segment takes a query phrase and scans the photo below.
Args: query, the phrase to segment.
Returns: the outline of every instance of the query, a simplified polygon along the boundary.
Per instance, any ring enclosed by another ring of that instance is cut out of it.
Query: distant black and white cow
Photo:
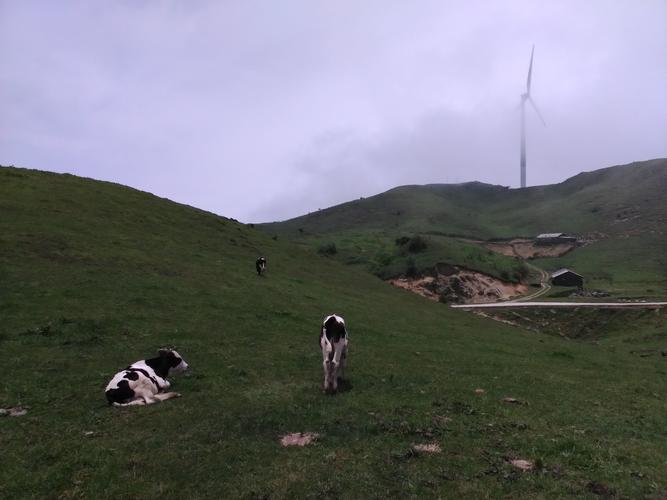
[[[189,366],[175,350],[161,348],[158,352],[158,357],[135,362],[127,368],[117,373],[108,384],[105,391],[106,397],[109,403],[115,406],[146,405],[181,396],[175,392],[163,392],[171,386],[166,376],[184,372]]]
[[[348,341],[348,334],[346,330],[344,318],[333,314],[325,318],[321,327],[320,338],[320,346],[323,354],[324,382],[323,388],[325,392],[332,394],[337,392],[339,380],[343,377],[347,357]]]
[[[259,257],[256,261],[256,270],[258,274],[259,275],[260,275],[266,270],[266,266],[267,262],[265,257]]]

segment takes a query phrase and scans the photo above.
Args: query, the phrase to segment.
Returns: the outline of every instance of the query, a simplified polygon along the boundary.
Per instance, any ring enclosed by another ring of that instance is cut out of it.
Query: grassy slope
[[[664,194],[667,190],[667,159],[660,159],[582,173],[560,184],[516,190],[476,183],[451,185],[404,186],[373,197],[344,204],[284,222],[262,225],[263,231],[296,240],[306,238],[338,242],[346,232],[365,233],[384,228],[387,233],[385,244],[396,234],[440,234],[466,236],[478,238],[506,238],[558,231],[580,234],[601,233],[604,238],[583,250],[578,250],[561,260],[545,259],[537,264],[551,270],[567,264],[591,279],[590,285],[611,288],[618,294],[650,295],[667,293],[667,261],[663,255],[667,244],[667,205],[664,201]]]
[[[667,332],[665,325],[667,318],[667,309],[626,309],[602,310],[590,309],[558,310],[539,308],[530,310],[526,309],[518,310],[496,311],[492,313],[495,317],[513,322],[533,331],[570,338],[582,342],[590,342],[613,351],[621,351],[640,356],[659,356],[667,347]]]
[[[667,184],[667,159],[658,159],[582,173],[559,184],[518,189],[511,189],[474,182],[455,185],[437,184],[421,186],[402,186],[372,197],[346,203],[283,222],[263,225],[268,232],[287,233],[302,228],[309,234],[328,234],[352,228],[374,229],[396,227],[409,231],[427,232],[431,231],[484,238],[522,236],[532,236],[539,232],[556,231],[579,233],[602,231],[613,234],[650,231],[667,220],[667,207],[663,199]]]
[[[641,298],[667,300],[667,239],[665,235],[647,234],[633,237],[607,238],[583,247],[560,258],[538,259],[535,264],[547,270],[552,271],[565,267],[575,269],[586,278],[586,287],[593,289],[612,290],[617,297]]]
[[[625,351],[543,337],[431,303],[329,259],[320,258],[234,222],[120,186],[73,177],[15,169],[0,169],[0,345],[5,375],[0,383],[0,408],[22,403],[31,407],[26,417],[0,419],[0,497],[182,498],[327,497],[369,498],[442,496],[551,498],[572,495],[589,496],[591,480],[631,497],[667,491],[664,472],[667,465],[665,362],[656,357],[637,359]],[[158,406],[117,410],[106,406],[102,390],[116,370],[166,344],[176,345],[193,368],[191,375],[175,380],[174,388],[185,396]],[[321,365],[316,338],[322,315],[334,311],[345,315],[351,331],[350,390],[333,398],[320,394]],[[283,450],[277,443],[281,433],[312,430],[324,434],[317,446]],[[444,449],[441,455],[414,457],[408,451],[412,443],[438,441]],[[541,461],[540,471],[522,474],[507,465],[506,456]],[[259,253],[269,257],[268,277],[254,276],[254,259]],[[530,405],[501,404],[504,396],[520,398]],[[487,391],[482,396],[472,393],[479,386]]]
[[[419,235],[427,245],[425,249],[413,252],[408,250],[409,242],[401,245],[395,241],[408,233],[413,236],[416,234],[390,230],[360,230],[342,231],[332,235],[311,235],[299,233],[291,242],[305,249],[322,249],[333,243],[337,250],[335,258],[344,263],[360,267],[383,279],[395,277],[405,273],[409,266],[420,272],[430,272],[436,263],[456,265],[480,271],[495,277],[516,282],[520,280],[519,275],[522,271],[522,265],[517,259],[504,256],[490,251],[476,244],[437,234]]]
[[[505,188],[477,183],[469,183],[459,186],[404,186],[364,200],[357,200],[281,223],[265,224],[258,226],[268,234],[290,239],[305,248],[317,249],[324,244],[334,243],[339,251],[338,259],[344,262],[362,265],[368,270],[384,279],[404,274],[412,260],[419,271],[426,271],[438,263],[455,264],[474,269],[499,278],[514,277],[522,272],[522,265],[516,259],[489,252],[475,244],[451,237],[476,234],[481,230],[476,211],[480,199],[495,199],[505,193]],[[395,239],[421,235],[427,240],[428,246],[425,252],[411,254],[396,246]]]

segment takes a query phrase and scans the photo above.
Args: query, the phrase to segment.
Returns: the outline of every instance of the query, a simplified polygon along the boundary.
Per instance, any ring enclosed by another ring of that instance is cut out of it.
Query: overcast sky
[[[667,0],[535,1],[250,0],[210,1],[62,1],[0,0],[0,164],[63,172],[117,182],[246,222],[281,220],[404,184],[455,183],[476,180],[515,187],[519,184],[519,101],[525,86],[531,47],[535,44],[532,95],[546,121],[547,127],[528,109],[528,185],[557,183],[579,172],[667,155]]]

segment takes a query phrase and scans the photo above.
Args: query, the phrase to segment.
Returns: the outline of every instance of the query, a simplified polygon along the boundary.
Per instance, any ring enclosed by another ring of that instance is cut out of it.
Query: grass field
[[[664,300],[667,296],[667,254],[662,250],[667,248],[667,239],[666,235],[645,234],[621,238],[608,238],[580,248],[560,258],[537,259],[534,264],[552,272],[563,267],[575,269],[586,278],[585,287],[592,289],[610,290],[614,297],[647,298]]]
[[[230,220],[120,186],[64,175],[2,167],[0,176],[0,345],[5,375],[0,383],[0,407],[29,406],[23,417],[0,417],[0,498],[499,498],[597,498],[601,492],[629,498],[664,498],[667,494],[667,362],[659,356],[639,357],[631,352],[636,346],[578,341],[505,325],[446,307],[393,288],[367,273]],[[165,345],[175,346],[192,367],[191,373],[171,381],[183,397],[159,405],[121,409],[108,407],[102,390],[117,370]],[[322,367],[316,338],[323,315],[333,312],[344,315],[351,334],[347,390],[329,398],[321,393]],[[662,343],[663,315],[651,322],[637,321],[637,346]],[[318,442],[305,448],[281,448],[279,440],[284,433],[320,432]],[[415,454],[412,445],[437,442],[443,452],[431,455]],[[260,253],[268,257],[268,275],[256,277],[253,262]],[[535,470],[523,473],[508,462],[514,458],[533,461]],[[595,336],[613,338],[619,325],[598,327]],[[502,402],[505,397],[517,398],[521,404]]]

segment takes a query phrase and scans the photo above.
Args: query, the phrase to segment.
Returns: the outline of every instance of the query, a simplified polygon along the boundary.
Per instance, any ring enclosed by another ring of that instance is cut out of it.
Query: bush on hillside
[[[417,253],[422,251],[426,249],[428,245],[425,239],[418,235],[411,238],[407,248],[409,252],[413,253]]]
[[[377,255],[376,258],[377,263],[381,266],[388,266],[393,262],[394,258],[394,256],[390,254],[382,252]]]
[[[406,273],[405,271],[406,276],[411,277],[416,277],[418,274],[418,270],[414,258],[410,257],[406,260]]]
[[[530,274],[528,267],[522,264],[515,270],[510,273],[508,270],[503,270],[499,273],[502,280],[514,283],[519,283],[523,282],[527,279]]]
[[[337,249],[335,243],[326,243],[328,244],[321,245],[318,250],[318,254],[330,256],[337,254]]]
[[[404,236],[396,239],[395,244],[410,253],[417,253],[425,250],[428,246],[426,239],[419,235],[411,237]]]
[[[514,281],[519,282],[521,282],[527,279],[530,273],[528,267],[523,264],[513,273],[513,275]]]

